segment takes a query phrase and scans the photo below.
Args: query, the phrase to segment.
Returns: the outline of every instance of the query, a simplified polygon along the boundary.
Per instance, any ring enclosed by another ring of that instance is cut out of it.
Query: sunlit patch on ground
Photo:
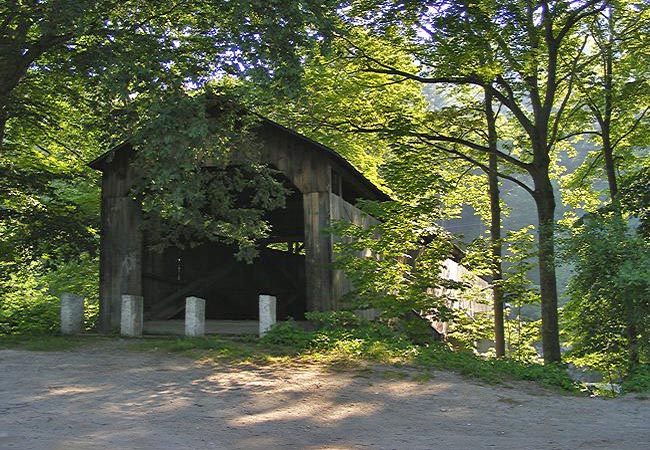
[[[608,400],[562,395],[525,382],[508,387],[476,384],[454,374],[438,371],[419,378],[419,372],[379,364],[333,370],[317,364],[306,365],[201,363],[195,360],[167,353],[128,350],[129,343],[113,341],[61,352],[0,351],[0,449],[158,449],[332,449],[531,448],[577,448],[645,450],[650,439],[650,401],[627,396]]]

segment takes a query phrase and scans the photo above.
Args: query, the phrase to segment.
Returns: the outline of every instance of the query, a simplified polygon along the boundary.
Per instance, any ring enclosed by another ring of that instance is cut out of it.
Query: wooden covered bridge
[[[306,311],[321,311],[337,309],[341,297],[349,287],[341,272],[332,268],[333,252],[332,237],[324,231],[331,219],[345,219],[358,223],[371,220],[353,205],[355,199],[388,200],[387,195],[374,185],[336,152],[268,119],[262,119],[255,131],[260,141],[262,162],[278,170],[291,192],[286,201],[286,208],[271,213],[268,218],[272,226],[272,237],[266,242],[285,243],[285,251],[265,247],[251,265],[236,260],[231,247],[216,242],[206,242],[194,248],[183,249],[170,247],[160,253],[149,249],[147,232],[141,228],[142,209],[130,193],[136,175],[132,166],[133,148],[127,143],[117,147],[91,162],[90,166],[102,172],[102,196],[100,264],[100,331],[108,332],[120,325],[121,294],[144,296],[144,314],[146,320],[162,320],[178,317],[183,313],[185,297],[193,295],[206,299],[206,320],[257,320],[257,295],[264,293],[276,296],[278,300],[278,320],[291,316],[299,321]]]

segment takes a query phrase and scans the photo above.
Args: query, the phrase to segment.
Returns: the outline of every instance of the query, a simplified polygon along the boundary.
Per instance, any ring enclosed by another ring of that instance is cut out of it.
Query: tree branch
[[[557,138],[556,142],[559,142],[565,140],[581,135],[590,134],[600,136],[603,134],[597,131],[585,130],[587,131],[581,131],[570,133],[561,137]]]
[[[561,42],[574,26],[583,19],[592,15],[597,14],[606,9],[607,3],[603,2],[601,6],[592,11],[588,10],[602,1],[600,0],[591,0],[585,2],[583,5],[573,11],[569,16],[564,26],[557,35],[555,39],[556,42]]]
[[[582,44],[572,62],[569,80],[569,84],[565,95],[560,106],[555,115],[550,138],[548,144],[547,150],[548,152],[556,140],[563,112],[567,105],[573,92],[573,86],[576,74],[576,71],[578,62],[587,43],[588,36],[585,36]]]
[[[433,144],[433,147],[446,153],[455,155],[464,160],[474,165],[485,172],[490,171],[489,167],[475,159],[463,153],[452,148],[445,147],[437,144]],[[497,172],[497,176],[507,180],[511,181],[521,187],[525,190],[532,196],[534,196],[534,190],[528,186],[523,182],[509,175],[505,174],[501,172]],[[421,139],[421,142],[431,145],[431,144]]]
[[[645,109],[635,121],[630,129],[616,140],[612,145],[612,150],[624,139],[634,132],[645,116],[646,114],[650,109],[650,107],[646,107]]]
[[[423,139],[438,142],[446,142],[458,144],[485,153],[491,153],[491,151],[488,147],[474,143],[465,139],[439,135],[433,135],[425,133],[411,133],[410,135],[422,138]],[[498,157],[514,165],[527,171],[529,171],[532,165],[528,163],[525,163],[507,154],[500,151],[495,152]]]
[[[513,91],[509,83],[500,75],[498,75],[495,81],[506,90],[506,94],[505,95],[499,90],[490,84],[485,85],[499,101],[502,104],[508,108],[515,116],[529,135],[534,134],[534,127],[531,121],[518,104]]]

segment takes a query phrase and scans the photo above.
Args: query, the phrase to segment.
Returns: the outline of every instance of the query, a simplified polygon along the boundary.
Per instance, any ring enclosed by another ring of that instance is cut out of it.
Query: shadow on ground
[[[125,342],[115,339],[64,352],[0,351],[0,449],[250,449],[430,449],[447,448],[470,449],[494,448],[505,449],[647,449],[650,438],[650,401],[626,397],[610,400],[564,396],[521,383],[514,388],[479,385],[447,372],[436,372],[432,379],[418,383],[407,370],[379,366],[362,370],[335,371],[325,366],[298,367],[204,364],[175,355],[127,351]]]

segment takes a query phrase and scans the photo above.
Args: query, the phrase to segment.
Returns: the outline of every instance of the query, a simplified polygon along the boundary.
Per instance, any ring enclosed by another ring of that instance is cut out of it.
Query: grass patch
[[[546,387],[558,389],[569,392],[579,393],[579,385],[572,380],[561,365],[544,365],[504,359],[480,358],[471,353],[454,351],[442,343],[432,343],[428,345],[413,344],[405,335],[380,324],[364,322],[346,326],[324,322],[321,329],[311,333],[303,331],[291,323],[284,323],[280,327],[272,329],[262,341],[268,343],[279,342],[295,350],[293,357],[298,362],[313,362],[327,364],[338,369],[357,368],[364,363],[377,363],[390,364],[396,367],[406,366],[427,371],[415,381],[423,382],[430,376],[431,370],[450,370],[465,376],[496,384],[517,380],[532,381]],[[402,372],[389,371],[388,376]]]
[[[450,370],[471,378],[494,384],[517,380],[533,381],[543,386],[571,392],[579,392],[578,385],[570,379],[562,366],[520,363],[512,360],[484,359],[469,353],[453,351],[444,343],[432,343],[428,345],[414,344],[403,334],[377,323],[331,324],[325,323],[318,331],[308,332],[301,329],[293,321],[276,325],[262,340],[252,336],[191,338],[165,337],[119,340],[125,350],[144,352],[152,351],[173,353],[208,362],[293,365],[320,364],[333,371],[355,371],[361,376],[370,376],[367,366],[374,363],[393,365],[393,369],[405,368],[419,370],[421,374],[412,375],[411,380],[423,383],[431,379],[433,370]],[[48,351],[70,350],[93,341],[112,339],[104,337],[9,336],[0,338],[0,347]],[[377,375],[390,379],[408,378],[410,374],[399,370],[385,370]],[[642,393],[647,379],[644,371],[627,389]]]
[[[415,382],[423,384],[428,382],[435,378],[434,374],[432,372],[428,371],[424,371],[419,373],[418,373],[411,376],[411,380]]]
[[[201,338],[171,337],[161,337],[133,340],[129,341],[126,345],[127,350],[144,352],[155,351],[175,353],[204,361],[267,364],[287,362],[297,355],[297,350],[291,346],[268,344],[258,339],[247,336],[235,337],[219,337],[209,336]]]
[[[484,359],[469,353],[453,351],[444,343],[433,343],[426,346],[414,344],[404,336],[384,326],[373,323],[357,324],[353,327],[326,326],[314,332],[306,332],[292,322],[286,322],[276,325],[262,340],[252,337],[160,338],[129,341],[126,347],[134,351],[167,351],[206,361],[289,365],[320,364],[333,371],[355,371],[361,376],[369,376],[373,372],[366,367],[368,363],[390,364],[395,368],[405,367],[420,370],[421,374],[412,375],[411,380],[422,383],[432,379],[431,370],[450,370],[465,376],[493,384],[497,384],[517,380],[533,381],[543,386],[570,392],[579,392],[578,386],[566,373],[562,366],[523,363],[511,360]],[[385,379],[409,379],[409,374],[403,371],[385,370],[378,374]]]
[[[421,366],[455,371],[463,375],[479,379],[489,383],[501,383],[507,381],[519,380],[532,381],[546,387],[557,388],[571,392],[579,392],[578,386],[567,374],[561,365],[545,365],[530,363],[524,363],[513,360],[503,359],[483,359],[469,353],[456,352],[441,344],[435,344],[422,349],[415,359]]]
[[[66,351],[73,350],[92,343],[110,339],[110,338],[95,336],[68,336],[46,335],[6,335],[0,337],[0,349],[19,349],[33,351]]]
[[[383,379],[390,380],[403,380],[409,378],[409,374],[407,372],[401,371],[385,370],[381,372],[381,376]]]
[[[333,371],[356,371],[359,375],[368,377],[374,372],[365,365],[369,363],[389,364],[396,368],[404,367],[421,371],[411,375],[405,371],[384,370],[377,373],[384,379],[409,379],[423,383],[433,378],[432,370],[451,370],[464,376],[492,384],[499,384],[515,380],[533,381],[542,386],[570,392],[579,392],[579,387],[566,373],[562,366],[521,363],[513,360],[483,359],[472,354],[454,351],[442,343],[433,343],[427,346],[412,344],[398,336],[378,338],[366,335],[367,330],[322,330],[312,333],[301,331],[304,335],[299,337],[293,345],[284,337],[295,334],[282,327],[282,338],[278,339],[272,333],[263,339],[217,337],[195,338],[162,338],[134,340],[127,343],[127,349],[134,351],[162,351],[176,353],[204,361],[264,364],[321,364]]]

